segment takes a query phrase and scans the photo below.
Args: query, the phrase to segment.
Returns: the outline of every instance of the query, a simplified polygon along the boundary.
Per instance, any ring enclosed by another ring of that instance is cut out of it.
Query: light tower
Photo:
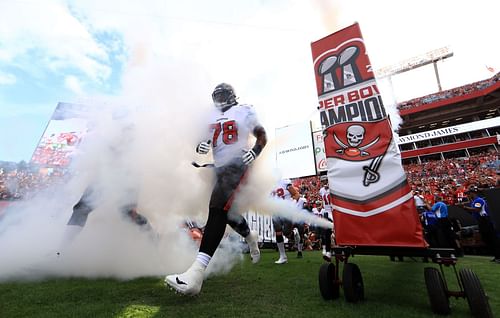
[[[434,70],[439,91],[442,91],[442,88],[438,71],[437,62],[453,56],[453,52],[449,46],[445,46],[411,58],[402,61],[398,63],[375,70],[375,76],[378,78],[388,78],[392,90],[392,85],[391,76],[409,71],[432,63],[434,67]]]

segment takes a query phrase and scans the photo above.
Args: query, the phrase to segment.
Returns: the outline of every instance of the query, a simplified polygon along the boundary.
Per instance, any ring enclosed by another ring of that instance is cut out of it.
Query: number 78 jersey
[[[225,112],[215,109],[210,118],[210,134],[215,166],[219,167],[224,165],[235,158],[240,158],[244,153],[250,149],[249,144],[249,136],[254,131],[255,127],[260,125],[254,109],[251,105],[235,105]]]

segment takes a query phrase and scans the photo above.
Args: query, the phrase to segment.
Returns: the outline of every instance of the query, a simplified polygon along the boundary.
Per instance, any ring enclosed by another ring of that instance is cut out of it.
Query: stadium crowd
[[[468,253],[472,249],[483,248],[495,255],[494,261],[500,263],[499,253],[500,243],[500,238],[493,238],[497,235],[493,224],[487,216],[487,221],[483,222],[479,221],[479,230],[471,228],[466,230],[462,236],[462,227],[457,219],[448,219],[447,212],[438,213],[440,204],[447,206],[461,206],[466,209],[471,202],[470,189],[486,189],[499,187],[498,174],[500,174],[500,162],[497,151],[486,151],[466,157],[423,162],[418,164],[413,163],[403,165],[409,182],[414,194],[415,203],[423,225],[426,239],[432,247],[454,248],[459,256],[463,256],[465,247]],[[322,202],[318,193],[321,183],[319,175],[294,180],[294,185],[307,200],[307,207],[309,211],[322,216]],[[305,242],[305,250],[318,249],[321,245],[320,230],[312,226],[306,233]],[[473,231],[479,232],[481,244],[477,239]],[[466,246],[462,246],[462,238]],[[333,234],[332,239],[336,240]]]
[[[450,205],[461,202],[465,192],[470,186],[477,186],[480,188],[492,188],[500,186],[497,175],[499,171],[500,161],[497,153],[488,152],[474,155],[469,157],[448,159],[427,162],[416,164],[407,164],[403,166],[407,174],[408,180],[413,190],[418,191],[424,195],[429,204],[434,204],[434,197],[437,195],[443,196],[445,202]],[[307,199],[310,209],[320,204],[321,199],[318,193],[321,186],[319,175],[310,177],[295,179],[293,184],[299,189],[301,194]]]
[[[448,206],[459,205],[467,200],[467,190],[474,186],[483,189],[499,187],[500,160],[496,151],[487,151],[467,157],[448,159],[418,163],[411,163],[403,165],[410,185],[416,196],[420,197],[427,208],[425,210],[429,209],[440,200]],[[47,188],[64,180],[66,175],[65,170],[48,169],[39,169],[29,166],[22,169],[13,168],[9,169],[0,167],[0,201],[5,202],[26,199]],[[323,201],[320,195],[323,177],[317,176],[294,179],[293,184],[307,201],[303,206],[309,211],[319,216],[323,216]],[[321,230],[312,225],[305,228],[304,235],[304,250],[321,249],[322,243]]]
[[[451,205],[461,202],[464,195],[465,190],[472,186],[476,186],[480,188],[493,188],[499,186],[497,176],[499,164],[498,155],[495,153],[486,153],[463,158],[446,159],[438,161],[430,161],[418,164],[410,164],[404,165],[408,180],[411,185],[413,190],[418,191],[423,194],[428,204],[434,204],[434,197],[438,195],[442,196],[446,204]]]
[[[319,194],[319,191],[321,187],[320,176],[312,176],[310,177],[300,178],[293,181],[294,186],[299,189],[299,191],[304,197],[307,201],[307,207],[311,212],[313,208],[320,204],[322,199]]]
[[[421,97],[416,98],[411,100],[402,102],[398,104],[398,110],[404,110],[409,109],[436,102],[442,100],[469,94],[476,91],[482,90],[495,84],[499,81],[500,75],[500,71],[491,78],[451,89],[431,94]]]
[[[481,188],[499,187],[497,174],[500,170],[500,161],[496,152],[475,154],[469,157],[448,159],[418,163],[412,163],[404,165],[412,190],[420,191],[427,199],[429,204],[433,204],[433,197],[440,194],[448,205],[460,202],[464,192],[470,186],[475,185]],[[31,170],[25,170],[13,169],[9,171],[0,167],[0,200],[18,200],[31,195],[59,181],[66,173],[62,170],[57,170],[38,172]],[[293,184],[307,200],[307,208],[311,210],[320,206],[321,202],[319,191],[321,184],[319,176],[294,179]]]
[[[62,179],[64,172],[62,171],[51,171],[51,173],[45,173],[35,172],[28,170],[21,170],[15,169],[10,171],[0,168],[0,200],[19,200],[27,198],[48,187],[49,186],[54,184]]]

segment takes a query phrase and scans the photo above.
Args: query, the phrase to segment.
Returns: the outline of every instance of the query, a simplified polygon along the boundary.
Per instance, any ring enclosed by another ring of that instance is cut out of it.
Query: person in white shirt
[[[414,196],[413,196],[417,210],[417,211],[419,214],[424,212],[429,209],[426,204],[424,198],[417,189],[414,192]]]

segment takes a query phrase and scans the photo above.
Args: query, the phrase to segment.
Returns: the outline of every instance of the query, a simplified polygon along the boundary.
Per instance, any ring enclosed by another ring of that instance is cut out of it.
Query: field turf
[[[405,258],[405,262],[390,262],[387,256],[356,256],[349,261],[358,264],[363,275],[366,300],[356,304],[346,303],[341,290],[341,298],[333,301],[324,301],[320,295],[318,285],[318,270],[323,261],[319,252],[305,252],[303,260],[295,258],[295,253],[289,253],[289,263],[281,266],[273,264],[278,252],[264,250],[260,264],[252,265],[248,256],[227,275],[212,277],[205,281],[201,294],[193,298],[178,295],[163,286],[163,277],[148,277],[125,281],[110,279],[48,279],[37,282],[0,282],[0,318],[27,317],[193,317],[391,317],[427,317],[432,316],[423,276],[423,267],[438,265],[422,263],[419,259]],[[467,256],[458,261],[457,268],[470,267],[479,277],[488,296],[494,314],[500,315],[500,264],[491,263],[489,257]],[[452,312],[450,317],[471,317],[466,299],[451,298]],[[454,273],[450,267],[445,272],[450,289],[458,289]]]

